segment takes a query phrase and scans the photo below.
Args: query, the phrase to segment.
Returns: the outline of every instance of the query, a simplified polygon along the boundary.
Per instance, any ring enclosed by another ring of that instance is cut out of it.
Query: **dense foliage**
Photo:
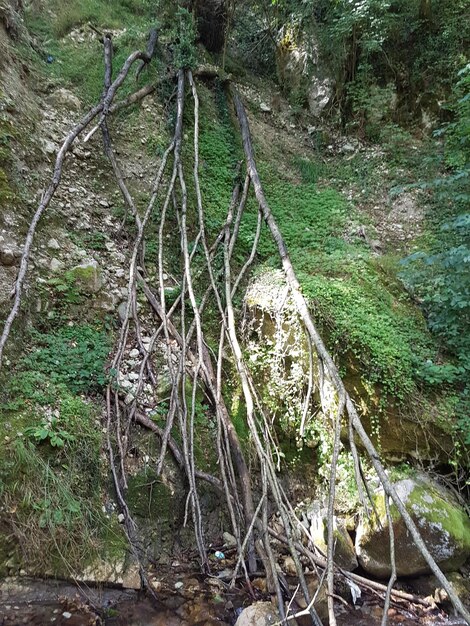
[[[238,18],[244,27],[236,30],[236,45],[243,57],[252,63],[259,58],[262,71],[271,62],[271,72],[275,73],[276,54],[283,45],[307,56],[307,73],[318,73],[319,65],[325,65],[335,80],[335,110],[341,111],[343,122],[353,121],[364,131],[370,120],[373,107],[381,106],[385,114],[393,112],[395,118],[402,120],[419,116],[422,110],[439,111],[439,103],[450,91],[454,75],[466,61],[470,34],[468,15],[470,5],[468,0],[449,2],[445,0],[336,0],[260,0],[242,3]]]
[[[444,349],[454,357],[454,362],[450,364],[430,360],[422,365],[420,373],[423,378],[432,383],[456,384],[460,390],[458,412],[467,443],[470,443],[470,389],[469,385],[470,375],[470,214],[468,210],[470,195],[470,64],[459,73],[459,78],[455,90],[455,120],[442,130],[446,138],[444,158],[448,168],[445,176],[419,184],[434,194],[434,212],[432,216],[436,224],[435,233],[427,249],[420,250],[406,259],[403,276],[410,289],[414,290],[422,299],[430,328],[440,340]]]

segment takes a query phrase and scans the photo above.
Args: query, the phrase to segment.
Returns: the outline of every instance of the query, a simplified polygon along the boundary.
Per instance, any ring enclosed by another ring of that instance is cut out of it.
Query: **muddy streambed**
[[[160,581],[158,595],[162,602],[157,606],[138,591],[107,588],[94,588],[82,584],[78,586],[62,581],[21,578],[8,578],[0,582],[0,626],[16,626],[20,625],[43,626],[49,624],[63,626],[233,626],[242,610],[254,601],[247,593],[240,589],[230,590],[217,579],[204,579],[199,575],[181,577],[179,583]],[[338,603],[338,625],[343,626],[380,626],[382,616],[379,597],[367,597],[359,608]],[[421,615],[404,607],[391,607],[389,621],[392,626],[408,624],[442,626],[465,626],[465,622],[457,618],[448,617],[437,609]],[[300,626],[311,623],[308,618],[289,623]],[[260,594],[260,599],[268,599]]]

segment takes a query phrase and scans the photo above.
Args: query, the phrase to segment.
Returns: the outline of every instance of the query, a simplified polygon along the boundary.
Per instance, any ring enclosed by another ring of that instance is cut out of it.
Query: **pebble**
[[[179,589],[183,588],[184,584],[183,582],[179,581],[175,583],[174,587],[175,589]]]
[[[132,358],[134,359],[139,357],[140,353],[140,351],[136,348],[135,348],[131,350],[129,354],[130,358]]]
[[[72,615],[70,612],[66,611],[62,613],[62,617],[64,617],[65,619],[69,619],[73,616]]]
[[[227,532],[223,532],[223,537],[224,545],[228,547],[233,547],[237,545],[237,542],[235,537],[231,534]]]

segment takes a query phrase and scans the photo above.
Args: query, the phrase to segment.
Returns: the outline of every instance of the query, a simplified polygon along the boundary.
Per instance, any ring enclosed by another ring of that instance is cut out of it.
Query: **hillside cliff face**
[[[99,117],[78,137],[65,158],[61,181],[35,232],[19,315],[14,322],[1,369],[0,490],[4,499],[0,512],[0,571],[4,574],[50,575],[135,588],[195,546],[199,522],[205,543],[218,545],[232,535],[233,511],[222,509],[221,454],[234,486],[241,484],[223,447],[236,441],[250,462],[254,494],[263,492],[256,447],[236,360],[225,343],[219,311],[230,298],[224,280],[240,289],[234,297],[234,318],[260,422],[291,503],[324,503],[334,442],[333,424],[340,399],[302,325],[280,267],[276,248],[258,212],[258,205],[239,176],[243,153],[227,85],[235,84],[245,103],[266,196],[285,240],[305,298],[371,438],[397,480],[414,473],[413,464],[435,467],[467,466],[455,419],[456,391],[451,386],[430,384],[418,374],[423,363],[448,361],[428,329],[422,312],[400,282],[398,260],[410,253],[426,231],[425,195],[412,188],[396,198],[387,191],[418,171],[410,155],[430,147],[406,132],[379,146],[346,134],[320,117],[333,93],[331,80],[322,86],[309,75],[310,110],[293,105],[273,80],[240,69],[236,51],[230,50],[225,71],[219,65],[220,38],[201,30],[202,47],[194,47],[196,85],[187,85],[181,139],[181,170],[171,171],[174,145],[176,72],[171,59],[183,35],[161,28],[157,58],[125,83],[108,117],[110,150]],[[58,153],[67,134],[103,95],[103,45],[98,31],[106,28],[114,49],[114,78],[132,50],[144,49],[153,16],[146,3],[118,3],[113,12],[101,1],[76,8],[51,1],[23,7],[21,2],[0,2],[0,307],[2,320],[8,315],[29,226],[49,184]],[[347,422],[343,420],[338,475],[336,515],[353,515],[360,509]],[[464,519],[463,507],[448,494],[435,505]],[[232,426],[232,436],[209,392],[213,386]],[[464,521],[457,545],[470,545]],[[233,246],[220,247],[235,222]],[[160,180],[162,186],[155,211],[148,211]],[[161,305],[173,313],[162,325]],[[219,14],[220,32],[226,27],[226,14]],[[161,465],[162,438],[169,451]],[[184,338],[194,319],[195,335]],[[368,461],[364,460],[364,474],[372,476]],[[197,479],[199,500],[191,500]],[[187,99],[196,92],[198,109]],[[292,67],[284,62],[285,81]],[[194,153],[195,119],[199,122]]]

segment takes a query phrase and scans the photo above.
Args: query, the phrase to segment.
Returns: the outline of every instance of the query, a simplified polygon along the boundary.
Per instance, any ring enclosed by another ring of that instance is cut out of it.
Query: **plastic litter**
[[[217,558],[215,559],[221,560],[225,559],[225,555],[224,553],[220,551],[216,551],[214,555]]]

